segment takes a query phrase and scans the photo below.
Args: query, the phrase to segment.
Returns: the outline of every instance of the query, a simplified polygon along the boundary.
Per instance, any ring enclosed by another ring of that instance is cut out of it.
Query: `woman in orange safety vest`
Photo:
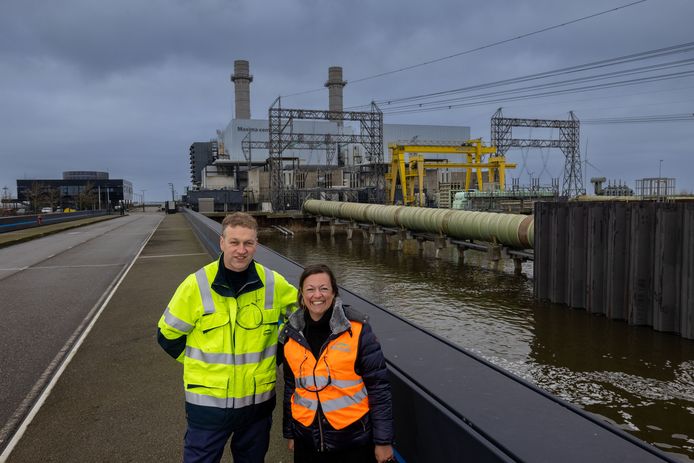
[[[294,463],[356,463],[393,461],[393,426],[391,396],[384,357],[380,345],[364,315],[342,304],[333,272],[325,264],[306,267],[300,278],[298,294],[300,309],[292,314],[280,335],[280,342],[283,346],[285,384],[283,434],[288,440],[288,448],[294,451]]]

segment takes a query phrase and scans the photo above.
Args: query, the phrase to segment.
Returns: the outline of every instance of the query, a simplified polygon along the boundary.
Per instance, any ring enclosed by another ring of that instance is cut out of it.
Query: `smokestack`
[[[234,74],[231,75],[231,80],[235,86],[235,115],[236,119],[250,119],[250,82],[252,82],[253,78],[249,73],[249,62],[246,60],[234,60]]]
[[[328,81],[324,84],[329,90],[329,111],[343,111],[343,87],[348,83],[342,80],[342,67],[337,66],[329,67]],[[340,118],[338,125],[342,126],[343,122]]]

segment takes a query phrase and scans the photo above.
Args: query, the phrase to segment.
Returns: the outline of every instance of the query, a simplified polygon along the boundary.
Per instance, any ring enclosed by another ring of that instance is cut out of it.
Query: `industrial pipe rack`
[[[426,232],[461,239],[475,239],[503,245],[518,249],[534,248],[534,222],[532,216],[483,212],[478,212],[403,206],[390,206],[371,204],[314,200],[307,200],[303,206],[304,211],[316,215],[392,227],[419,232]]]

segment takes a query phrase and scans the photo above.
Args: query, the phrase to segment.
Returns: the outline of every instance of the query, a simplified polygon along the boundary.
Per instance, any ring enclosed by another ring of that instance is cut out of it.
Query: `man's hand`
[[[287,444],[288,450],[293,452],[294,450],[294,439],[287,439]]]

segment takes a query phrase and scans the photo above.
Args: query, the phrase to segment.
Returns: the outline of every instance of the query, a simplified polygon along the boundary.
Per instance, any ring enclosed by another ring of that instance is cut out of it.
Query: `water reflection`
[[[303,265],[325,261],[333,267],[341,284],[352,291],[475,353],[558,396],[607,419],[628,432],[667,451],[694,459],[694,342],[643,327],[634,327],[581,311],[534,301],[532,297],[532,280],[525,276],[514,276],[512,264],[506,263],[496,270],[480,253],[466,253],[463,265],[455,252],[444,251],[441,259],[433,259],[433,249],[418,250],[412,243],[398,253],[396,241],[372,246],[358,233],[353,240],[347,240],[344,234],[333,237],[306,232],[289,239],[273,235],[261,235],[263,243]],[[524,264],[524,272],[531,273],[530,265]]]

